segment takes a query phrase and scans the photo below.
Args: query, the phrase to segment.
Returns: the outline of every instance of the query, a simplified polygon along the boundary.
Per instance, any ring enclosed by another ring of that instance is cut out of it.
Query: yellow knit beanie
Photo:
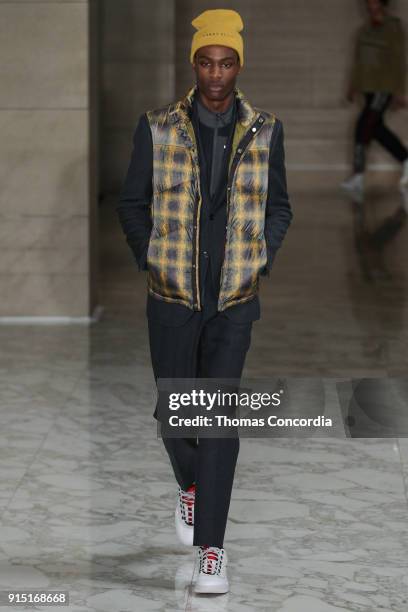
[[[195,53],[199,48],[209,45],[220,45],[232,48],[237,52],[240,60],[240,64],[242,67],[244,62],[243,53],[243,41],[242,36],[238,33],[244,28],[241,16],[236,11],[224,9],[205,10],[191,22],[197,31],[193,36],[190,59],[191,63],[193,63]]]

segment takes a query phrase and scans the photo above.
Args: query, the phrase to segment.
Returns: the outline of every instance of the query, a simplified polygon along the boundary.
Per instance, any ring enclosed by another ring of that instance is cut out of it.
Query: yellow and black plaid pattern
[[[193,309],[195,304],[193,285],[198,282],[198,258],[194,256],[193,238],[194,212],[201,204],[198,157],[194,131],[187,111],[197,87],[193,87],[183,100],[147,114],[152,134],[153,148],[153,175],[152,228],[147,257],[148,269],[148,290],[153,296],[166,301],[185,305]],[[265,209],[268,187],[269,148],[275,116],[262,111],[262,124],[253,124],[261,114],[250,105],[238,88],[237,95],[239,100],[238,119],[232,146],[231,161],[236,153],[241,154],[232,178],[229,202],[225,255],[222,271],[218,309],[223,310],[235,304],[251,299],[258,289],[258,274],[267,261],[266,245],[264,235]],[[247,137],[250,131],[252,135],[246,147],[241,150],[238,145]],[[199,217],[195,223],[199,230]]]
[[[258,289],[260,271],[267,262],[267,254],[266,243],[264,235],[265,211],[268,189],[269,147],[275,118],[268,115],[258,135],[252,139],[238,163],[231,186],[228,215],[226,246],[221,278],[221,283],[218,309],[223,310],[234,304],[240,303],[251,299]]]
[[[193,309],[192,286],[192,253],[192,229],[197,185],[190,151],[178,129],[169,118],[169,107],[161,111],[152,111],[147,113],[152,133],[153,147],[153,189],[152,212],[152,229],[147,256],[148,268],[148,289],[151,294],[166,301],[184,304]]]

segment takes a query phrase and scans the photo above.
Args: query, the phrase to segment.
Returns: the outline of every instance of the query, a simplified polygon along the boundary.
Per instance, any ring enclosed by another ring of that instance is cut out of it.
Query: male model
[[[292,218],[286,183],[282,122],[273,114],[254,108],[236,86],[236,78],[243,65],[242,19],[234,10],[207,10],[191,22],[197,30],[193,37],[190,58],[197,82],[182,100],[141,116],[134,135],[132,157],[117,209],[122,226],[140,269],[147,270],[147,310],[151,356],[155,378],[223,378],[240,379],[251,338],[252,322],[260,318],[258,293],[259,275],[267,275]],[[198,546],[200,569],[194,591],[201,593],[226,593],[229,587],[226,571],[227,556],[223,543],[239,446],[239,438],[163,438],[179,487],[175,517],[177,534],[184,544]]]
[[[362,203],[364,196],[364,174],[366,163],[366,150],[372,139],[376,140],[398,161],[402,163],[402,175],[400,181],[400,187],[404,209],[408,213],[408,150],[400,140],[384,123],[384,114],[391,104],[396,108],[407,106],[406,91],[406,74],[405,33],[400,19],[387,13],[388,0],[365,0],[369,21],[358,29],[351,77],[346,99],[353,101],[356,93],[361,92],[364,97],[364,106],[357,120],[354,137],[354,150],[353,175],[341,184],[342,188],[353,197],[355,201]]]

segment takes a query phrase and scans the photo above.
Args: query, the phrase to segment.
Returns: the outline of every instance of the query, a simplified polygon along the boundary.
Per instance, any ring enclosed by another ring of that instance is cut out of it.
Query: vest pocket
[[[152,229],[147,255],[148,281],[148,286],[150,293],[167,300],[184,304],[188,304],[190,300],[191,286],[191,251],[186,244],[183,227],[177,220],[171,219],[155,225]]]
[[[185,229],[180,221],[174,218],[157,221],[152,228],[147,255],[147,264],[149,273],[148,278],[148,285],[153,292],[160,295],[167,295],[179,299],[186,299],[182,288],[185,282],[185,273],[184,258],[190,259],[191,256],[187,250],[186,254],[182,254],[185,248]]]
[[[169,219],[164,221],[154,223],[151,232],[147,254],[147,262],[149,269],[158,268],[162,267],[162,262],[173,259],[176,259],[176,248],[180,240],[180,232],[181,230],[179,221],[176,219]]]
[[[267,250],[265,237],[263,228],[261,228],[256,224],[252,223],[240,227],[239,232],[236,237],[239,245],[239,251],[247,273],[251,279],[250,284],[256,287],[257,283],[257,276],[260,271],[267,262]]]

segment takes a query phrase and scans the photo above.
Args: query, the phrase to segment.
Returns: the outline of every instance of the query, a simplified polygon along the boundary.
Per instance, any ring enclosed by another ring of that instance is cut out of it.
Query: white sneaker
[[[363,173],[356,173],[348,179],[341,183],[341,188],[357,202],[362,204],[364,197],[364,177]]]
[[[403,162],[402,169],[402,175],[400,179],[400,188],[408,188],[408,159]]]
[[[177,535],[179,539],[185,546],[193,546],[194,530],[194,515],[195,493],[195,484],[193,484],[185,491],[178,485],[178,498],[175,513],[175,526]]]
[[[198,551],[199,561],[199,572],[197,580],[194,587],[195,593],[226,593],[230,590],[226,571],[227,559],[227,554],[224,548],[219,548],[211,546],[200,546]]]

